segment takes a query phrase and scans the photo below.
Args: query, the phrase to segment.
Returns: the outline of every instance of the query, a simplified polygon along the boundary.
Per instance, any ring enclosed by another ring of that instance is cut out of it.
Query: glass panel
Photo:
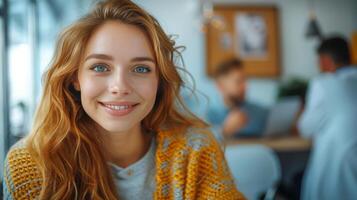
[[[3,8],[3,4],[2,0],[0,2],[1,13],[0,18],[0,98],[0,149],[0,164],[1,162],[2,164],[5,158],[6,144],[5,145],[7,133],[5,127],[6,120],[5,109],[6,105],[5,92],[5,81],[6,83],[5,77],[6,79],[4,72],[4,44],[4,25]],[[2,181],[3,173],[3,165],[1,164],[0,166],[0,178]],[[1,193],[2,189],[0,192],[0,199],[2,199]]]
[[[33,48],[31,27],[33,19],[31,15],[31,11],[32,5],[29,0],[11,0],[9,3],[8,17],[9,23],[9,38],[8,61],[10,96],[9,106],[10,108],[10,129],[11,135],[10,140],[10,144],[12,144],[27,133],[30,121],[29,118],[33,111],[34,103],[34,84],[33,79],[34,75],[33,70]]]

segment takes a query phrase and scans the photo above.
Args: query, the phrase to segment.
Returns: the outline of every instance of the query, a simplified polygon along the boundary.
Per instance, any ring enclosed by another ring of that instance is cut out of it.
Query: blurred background
[[[181,0],[133,0],[157,18],[164,30],[176,40],[176,44],[187,47],[182,53],[186,69],[192,75],[194,82],[187,75],[188,87],[196,87],[196,96],[192,96],[189,90],[183,89],[182,94],[189,108],[197,115],[209,121],[209,111],[222,105],[224,101],[212,75],[221,61],[234,57],[241,59],[246,82],[245,100],[265,108],[268,112],[264,132],[268,136],[250,137],[239,137],[227,140],[220,134],[219,127],[212,126],[218,139],[231,147],[226,153],[232,157],[238,156],[242,159],[247,156],[247,161],[257,165],[260,159],[267,159],[272,156],[265,169],[251,169],[253,167],[237,166],[240,170],[247,171],[237,175],[242,181],[240,188],[252,199],[267,198],[298,199],[302,175],[308,161],[312,146],[311,140],[300,137],[296,125],[300,111],[302,110],[309,81],[320,74],[316,49],[323,35],[337,34],[346,38],[351,44],[351,53],[356,59],[357,23],[357,0]],[[41,76],[46,69],[53,55],[55,42],[60,31],[89,10],[95,1],[91,0],[0,0],[0,97],[0,144],[1,178],[4,157],[11,145],[28,133],[41,92]],[[235,155],[233,146],[249,146],[239,151],[242,155]],[[249,181],[256,181],[263,186],[255,185],[257,191],[250,190]],[[264,171],[273,168],[269,178],[264,178]],[[251,174],[259,174],[260,179],[256,180]],[[231,158],[229,164],[234,165]],[[253,151],[248,149],[253,146]]]

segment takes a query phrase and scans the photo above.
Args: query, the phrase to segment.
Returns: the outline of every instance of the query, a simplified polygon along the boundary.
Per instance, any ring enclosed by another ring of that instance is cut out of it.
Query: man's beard
[[[244,100],[242,97],[230,96],[229,96],[228,100],[229,100],[231,104],[235,107],[239,107],[243,104]]]

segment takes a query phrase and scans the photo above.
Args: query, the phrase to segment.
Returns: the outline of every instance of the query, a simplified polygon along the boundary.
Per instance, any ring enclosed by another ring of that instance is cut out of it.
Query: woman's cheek
[[[84,79],[82,85],[81,83],[82,95],[84,94],[88,97],[95,97],[101,94],[106,91],[105,81],[98,79],[93,78],[95,79],[86,78],[88,79]]]
[[[156,80],[149,80],[139,84],[138,83],[137,91],[140,91],[140,95],[144,98],[147,99],[155,99],[157,91],[158,85],[158,81]]]

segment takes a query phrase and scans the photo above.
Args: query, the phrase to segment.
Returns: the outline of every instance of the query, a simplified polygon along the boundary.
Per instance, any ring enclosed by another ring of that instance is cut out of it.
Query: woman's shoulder
[[[8,167],[16,167],[30,164],[35,162],[31,156],[31,155],[26,146],[26,141],[25,139],[21,139],[13,145],[10,149],[7,154],[6,161],[7,161],[6,164],[8,164]]]
[[[32,157],[26,146],[24,138],[13,145],[7,154],[4,165],[4,174],[5,190],[10,193],[6,195],[12,196],[14,198],[23,198],[34,197],[38,196],[42,183],[40,171],[39,171],[35,161]]]
[[[167,180],[159,183],[158,187],[163,187],[162,191],[166,190],[166,184],[174,184],[173,187],[178,189],[176,191],[183,191],[185,186],[190,187],[192,192],[203,199],[245,199],[237,190],[229,169],[226,163],[223,152],[218,142],[208,128],[190,128],[183,132],[172,131],[160,132],[157,153],[157,164],[159,167],[159,172],[160,180]],[[176,179],[175,179],[174,183],[170,182],[170,174],[175,174]],[[190,197],[193,193],[187,194],[185,194]],[[186,184],[183,183],[182,180],[186,180]],[[197,189],[191,189],[195,187]]]

